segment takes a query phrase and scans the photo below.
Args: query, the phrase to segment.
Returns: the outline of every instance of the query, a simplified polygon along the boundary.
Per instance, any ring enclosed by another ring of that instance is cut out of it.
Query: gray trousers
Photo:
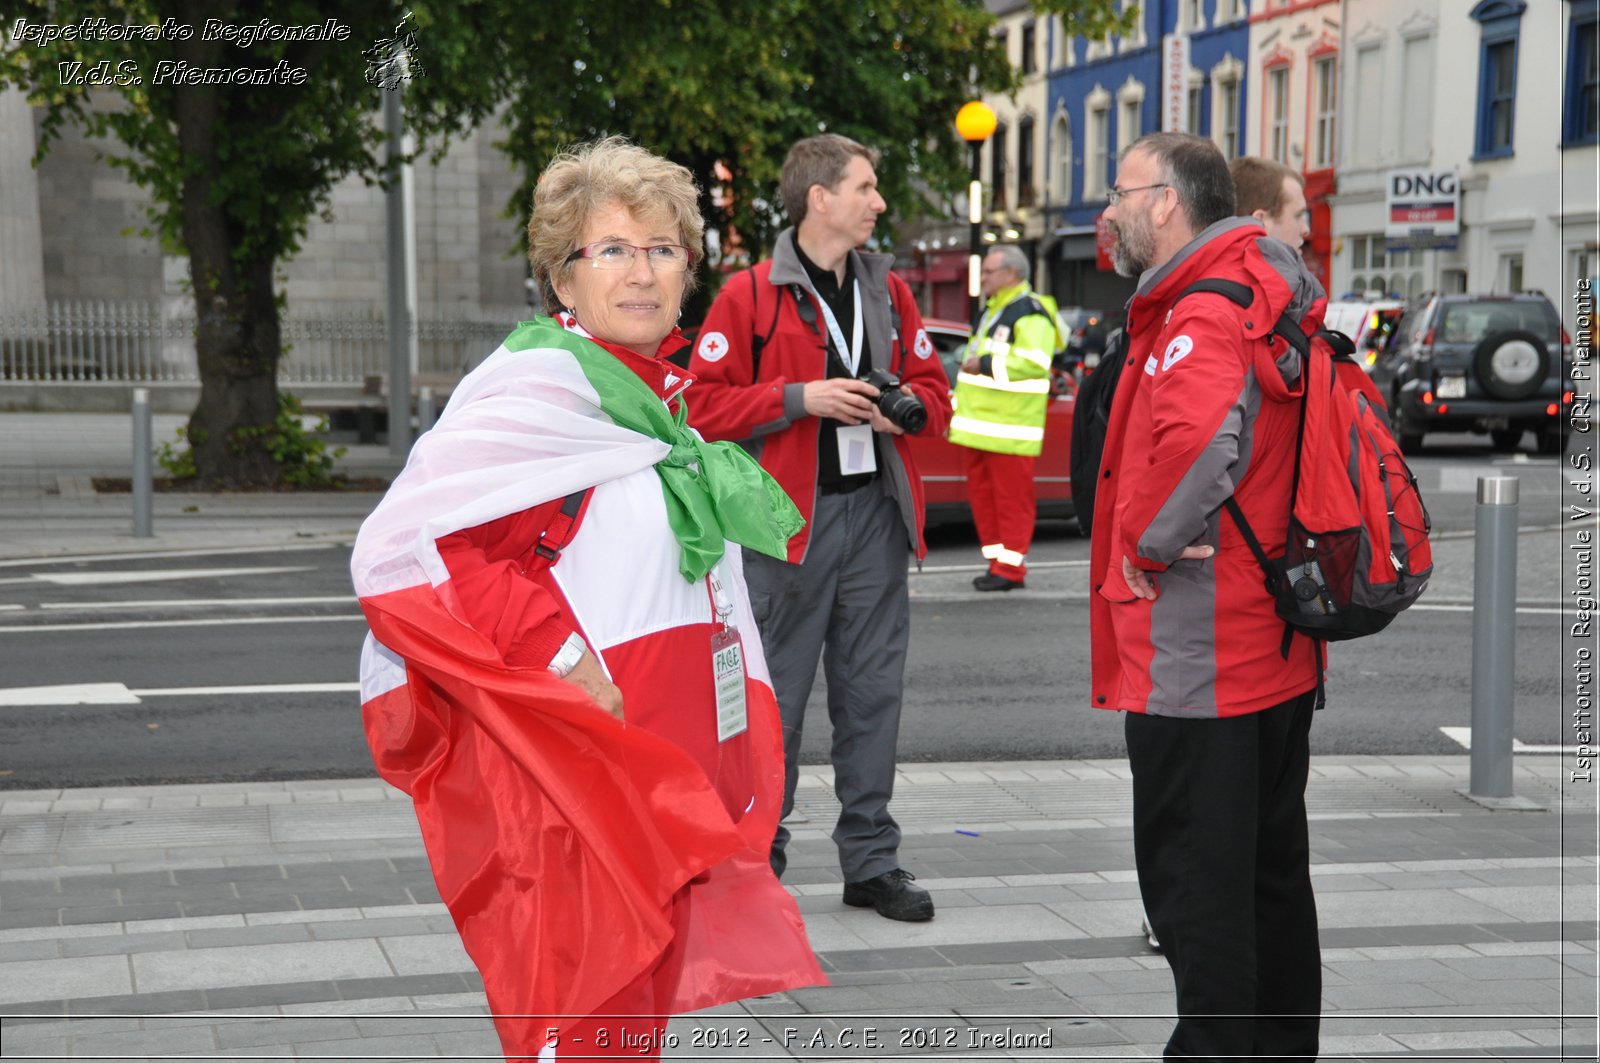
[[[836,795],[842,807],[833,835],[846,882],[862,881],[898,867],[899,827],[887,809],[892,796],[909,627],[907,575],[908,539],[897,505],[874,483],[849,494],[820,496],[813,516],[807,557],[799,566],[745,550],[745,573],[783,724],[786,775],[783,816],[792,812],[805,710],[821,656],[825,670]],[[779,824],[770,854],[774,872],[783,873],[789,831]]]

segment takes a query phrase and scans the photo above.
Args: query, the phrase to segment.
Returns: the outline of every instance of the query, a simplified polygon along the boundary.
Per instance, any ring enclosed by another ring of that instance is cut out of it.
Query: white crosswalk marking
[[[120,705],[139,704],[147,697],[276,695],[290,694],[359,693],[359,682],[277,684],[131,689],[121,682],[108,682],[0,689],[0,707],[68,705]]]

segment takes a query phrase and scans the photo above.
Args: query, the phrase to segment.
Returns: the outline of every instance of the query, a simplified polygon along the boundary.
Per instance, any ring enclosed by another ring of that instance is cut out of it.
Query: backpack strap
[[[1214,278],[1204,278],[1193,283],[1180,293],[1175,303],[1192,294],[1206,292],[1222,295],[1242,308],[1247,308],[1253,303],[1253,291],[1246,285],[1240,282]],[[1284,312],[1268,334],[1276,334],[1305,357],[1310,353],[1310,339],[1297,322]]]
[[[764,348],[774,334],[781,309],[782,289],[777,289],[774,294],[773,309],[765,334],[752,336],[751,347],[752,382],[759,380],[759,369]],[[771,289],[773,285],[760,283],[756,277],[756,267],[752,267],[748,272],[752,289],[752,311],[759,306],[762,287]]]
[[[1310,340],[1302,328],[1286,313],[1281,315],[1269,333],[1278,335],[1302,354],[1304,368],[1293,467],[1290,509],[1292,515],[1298,494],[1310,380]],[[1280,577],[1245,517],[1235,498],[1231,494],[1224,504],[1253,553],[1265,576],[1266,589],[1275,600],[1278,595]],[[1253,292],[1248,286],[1238,282],[1206,277],[1195,282],[1179,294],[1177,301],[1197,292],[1208,292],[1221,295],[1243,308],[1248,308],[1253,301]],[[1294,633],[1294,628],[1286,622],[1279,652],[1287,660]],[[1323,705],[1322,657],[1319,649],[1317,708]]]
[[[531,566],[534,572],[552,566],[558,559],[562,550],[569,544],[576,531],[580,516],[592,488],[584,488],[565,497],[559,510],[539,537],[533,548],[534,556]]]

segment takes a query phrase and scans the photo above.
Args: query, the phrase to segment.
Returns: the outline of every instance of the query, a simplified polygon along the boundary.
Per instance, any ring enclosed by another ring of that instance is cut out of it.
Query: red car
[[[1070,446],[1076,387],[1069,375],[1052,373],[1052,398],[1048,408],[1043,450],[1036,464],[1035,487],[1039,518],[1068,518],[1074,515],[1071,497]],[[965,473],[965,448],[950,443],[940,436],[910,436],[910,446],[924,484],[929,523],[971,520]],[[925,325],[949,380],[954,381],[964,354],[971,327],[959,321],[927,319]]]

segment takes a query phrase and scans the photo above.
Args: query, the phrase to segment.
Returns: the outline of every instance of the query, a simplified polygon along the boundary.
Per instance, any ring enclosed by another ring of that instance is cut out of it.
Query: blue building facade
[[[1048,236],[1041,254],[1049,263],[1049,288],[1061,305],[1118,310],[1133,292],[1134,280],[1118,277],[1097,247],[1098,220],[1105,207],[1105,191],[1114,183],[1117,154],[1140,135],[1163,128],[1163,43],[1177,34],[1187,38],[1189,54],[1180,128],[1213,138],[1229,157],[1245,153],[1245,108],[1247,104],[1248,0],[1144,0],[1136,33],[1100,41],[1072,38],[1051,41],[1045,154],[1048,170],[1044,196]]]

